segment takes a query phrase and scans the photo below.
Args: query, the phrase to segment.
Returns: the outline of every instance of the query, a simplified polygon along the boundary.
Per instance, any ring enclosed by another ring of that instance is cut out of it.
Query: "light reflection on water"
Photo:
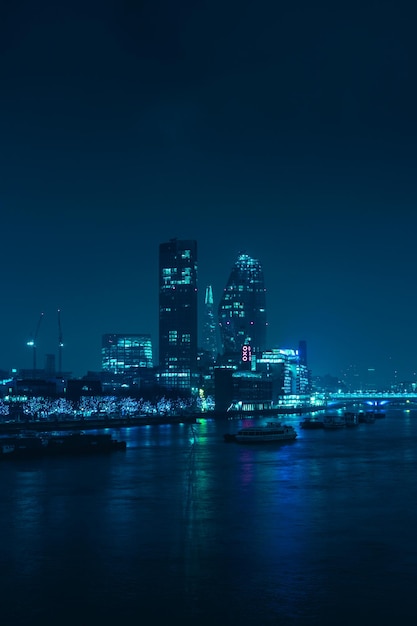
[[[0,465],[1,495],[0,519],[2,574],[2,611],[5,623],[28,624],[28,614],[47,624],[72,624],[90,624],[105,618],[145,624],[180,621],[184,624],[284,624],[293,625],[358,623],[358,614],[367,618],[369,624],[393,622],[411,623],[416,614],[412,599],[417,573],[417,547],[413,536],[417,520],[415,467],[417,444],[417,413],[393,413],[375,423],[332,432],[299,430],[296,442],[256,447],[223,443],[223,434],[231,430],[231,422],[209,421],[194,426],[195,438],[188,425],[158,426],[119,430],[115,437],[128,439],[127,452],[98,458],[56,459]]]

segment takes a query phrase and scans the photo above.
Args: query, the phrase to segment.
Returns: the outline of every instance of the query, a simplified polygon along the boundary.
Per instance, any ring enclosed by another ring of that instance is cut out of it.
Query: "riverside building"
[[[102,334],[101,361],[101,367],[100,380],[105,391],[112,392],[127,386],[132,389],[138,389],[154,385],[154,375],[153,352],[150,334],[133,334]]]
[[[255,364],[250,370],[229,365],[225,365],[215,368],[215,399],[216,409],[223,411],[229,410],[242,412],[261,411],[267,409],[272,409],[306,406],[310,404],[311,387],[310,382],[310,375],[307,365],[303,362],[304,356],[294,349],[280,349],[276,348],[262,352]]]
[[[102,337],[102,347],[101,351],[102,363],[102,371],[118,375],[135,375],[142,369],[153,369],[153,363],[151,335],[146,334],[104,334]]]

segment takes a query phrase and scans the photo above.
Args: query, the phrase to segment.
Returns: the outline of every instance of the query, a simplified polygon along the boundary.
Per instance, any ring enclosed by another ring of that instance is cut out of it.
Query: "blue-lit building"
[[[244,362],[249,363],[266,349],[267,333],[266,300],[266,291],[264,283],[263,271],[259,261],[242,252],[234,264],[218,307],[218,317],[223,357],[223,361],[238,364]]]
[[[257,371],[262,372],[273,378],[277,382],[274,386],[274,402],[276,403],[284,397],[295,396],[307,396],[310,392],[310,374],[306,362],[306,346],[305,342],[301,342],[301,349],[280,349],[276,348],[264,352],[257,362]]]
[[[196,393],[198,388],[197,364],[198,344],[197,242],[194,240],[184,240],[172,239],[168,242],[160,244],[159,250],[159,385],[164,388],[174,390],[186,395]]]
[[[132,391],[152,387],[156,384],[155,379],[152,342],[150,334],[106,334],[102,335],[101,359],[102,367],[98,376],[102,384],[104,391],[112,393],[124,388],[128,388]]]
[[[153,369],[153,358],[151,336],[147,334],[104,334],[102,337],[101,359],[102,363],[102,371],[117,375],[134,376],[144,369]]]
[[[265,375],[259,372],[240,370],[229,365],[215,366],[214,373],[215,383],[214,387],[215,399],[215,407],[217,411],[233,411],[246,412],[261,411],[273,408],[273,378]]]
[[[215,404],[217,410],[231,410],[247,412],[291,406],[295,407],[304,406],[310,402],[311,384],[311,377],[306,362],[306,342],[301,342],[301,350],[291,349],[273,349],[264,351],[252,364],[250,368],[242,366],[220,365],[215,368]]]

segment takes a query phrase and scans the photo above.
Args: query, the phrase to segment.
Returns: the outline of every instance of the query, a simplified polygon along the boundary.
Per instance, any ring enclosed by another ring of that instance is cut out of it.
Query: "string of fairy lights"
[[[214,401],[209,398],[185,399],[168,399],[164,397],[154,402],[147,401],[141,398],[137,399],[129,397],[122,398],[114,396],[82,396],[78,402],[63,398],[52,399],[44,397],[29,397],[20,399],[20,407],[24,415],[39,419],[49,419],[55,417],[81,417],[86,418],[100,416],[100,414],[121,416],[177,414],[192,409],[200,410],[207,409],[210,404],[214,405]],[[4,417],[12,413],[13,403],[6,398],[0,400],[0,415]]]

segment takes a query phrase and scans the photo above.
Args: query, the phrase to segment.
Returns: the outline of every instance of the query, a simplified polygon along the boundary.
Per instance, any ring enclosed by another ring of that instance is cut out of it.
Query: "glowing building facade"
[[[246,412],[277,408],[281,406],[294,407],[304,406],[310,403],[310,373],[304,360],[306,356],[306,342],[300,342],[302,350],[286,349],[272,349],[264,352],[256,359],[256,371],[246,371],[228,366],[220,366],[215,369],[215,404],[217,410]]]
[[[266,372],[280,381],[278,396],[304,396],[310,392],[310,374],[306,362],[306,342],[302,341],[299,350],[289,349],[275,349],[264,351],[257,363],[258,370]]]
[[[266,307],[266,293],[262,268],[258,260],[252,258],[248,255],[241,253],[233,267],[218,308],[218,316],[223,355],[231,361],[239,362],[245,361],[249,362],[266,349],[267,330]]]
[[[101,351],[102,361],[102,371],[118,375],[134,376],[144,369],[149,369],[153,368],[152,344],[150,335],[145,334],[104,334],[102,337],[102,347]]]
[[[197,290],[197,242],[193,240],[181,240],[173,239],[168,242],[160,244],[159,249],[159,381],[160,385],[168,389],[176,389],[183,393],[193,393],[197,369],[197,336],[198,328],[197,321],[198,317]]]

